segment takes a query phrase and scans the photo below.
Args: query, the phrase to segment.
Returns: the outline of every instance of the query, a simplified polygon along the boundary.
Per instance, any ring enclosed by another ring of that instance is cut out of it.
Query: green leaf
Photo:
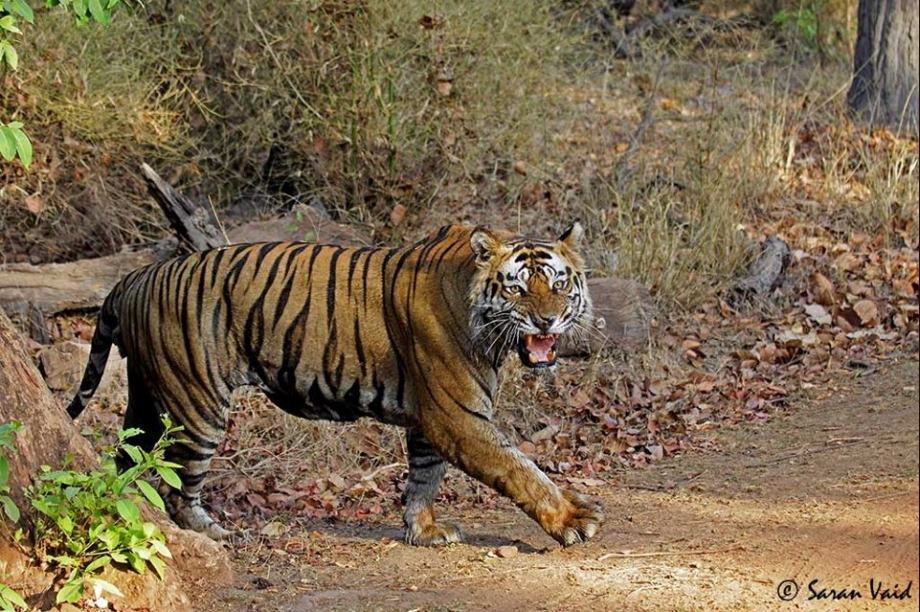
[[[134,464],[138,464],[142,463],[143,459],[142,453],[138,447],[134,445],[126,444],[122,446],[122,450],[128,455]]]
[[[85,22],[86,18],[87,10],[87,4],[86,0],[73,0],[72,4],[73,10],[79,20]]]
[[[73,530],[74,526],[73,520],[67,515],[63,515],[58,518],[56,522],[58,526],[66,535],[70,535]]]
[[[111,16],[109,12],[102,4],[100,0],[88,0],[88,5],[89,11],[92,15],[95,21],[106,26],[110,22]]]
[[[152,539],[149,543],[152,550],[162,557],[167,558],[172,558],[172,554],[164,542],[158,539]]]
[[[83,580],[81,578],[77,577],[66,583],[57,594],[56,599],[56,604],[65,603],[77,603],[82,597],[84,590]]]
[[[108,555],[104,555],[97,558],[84,568],[85,573],[89,574],[94,572],[98,569],[108,565],[112,562],[112,557]]]
[[[26,21],[32,25],[34,22],[34,12],[30,5],[24,0],[11,0],[11,10],[22,17]]]
[[[159,493],[147,482],[143,480],[139,480],[135,483],[149,503],[158,509],[165,512],[165,505]]]
[[[133,551],[139,558],[145,561],[151,559],[154,555],[150,550],[145,548],[135,547]]]
[[[19,509],[12,500],[12,499],[6,496],[0,496],[0,503],[3,507],[4,512],[11,522],[18,522],[20,515]]]
[[[29,609],[28,605],[20,595],[9,587],[1,583],[0,584],[0,604],[7,601],[8,603],[23,609]],[[14,608],[8,608],[12,610]]]
[[[8,126],[0,125],[0,155],[7,161],[12,161],[16,154],[16,142],[10,133],[10,129]]]
[[[131,554],[128,559],[129,565],[138,573],[143,573],[146,568],[146,561],[135,554]]]
[[[6,15],[0,19],[0,29],[17,34],[22,34],[21,30],[16,26],[16,19],[11,15]]]
[[[177,473],[172,468],[161,465],[157,467],[157,472],[164,481],[172,487],[180,490],[182,486],[181,480]]]
[[[24,132],[17,128],[13,130],[13,136],[16,141],[16,148],[20,159],[24,167],[28,168],[31,164],[33,151],[31,141]]]
[[[161,559],[157,557],[152,557],[148,562],[153,568],[156,573],[161,580],[165,579],[164,578],[165,567],[165,562]]]
[[[121,499],[116,502],[116,509],[118,513],[125,521],[130,523],[137,521],[140,517],[140,510],[134,502],[125,499]]]
[[[0,59],[8,65],[10,69],[15,71],[18,66],[18,53],[7,40],[0,41]]]
[[[105,593],[109,593],[123,598],[125,596],[116,586],[109,582],[100,578],[94,578],[89,578],[89,582],[96,588]]]

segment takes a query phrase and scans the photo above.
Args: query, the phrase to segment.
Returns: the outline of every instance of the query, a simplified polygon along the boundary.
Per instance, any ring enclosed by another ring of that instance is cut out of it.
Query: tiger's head
[[[550,367],[556,363],[556,343],[562,334],[572,331],[579,333],[586,331],[591,319],[591,302],[587,289],[583,261],[577,251],[583,234],[583,227],[576,220],[554,241],[514,235],[477,228],[471,233],[470,244],[475,255],[477,269],[470,293],[472,331],[475,345],[495,363],[510,349],[515,348],[525,366],[532,368]]]

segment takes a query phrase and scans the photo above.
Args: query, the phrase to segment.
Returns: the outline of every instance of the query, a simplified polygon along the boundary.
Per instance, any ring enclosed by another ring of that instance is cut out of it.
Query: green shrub
[[[105,452],[99,470],[83,473],[66,469],[54,470],[44,465],[34,484],[25,491],[35,511],[33,533],[35,552],[41,560],[67,573],[65,584],[57,595],[57,602],[76,602],[82,598],[87,580],[110,591],[114,588],[92,575],[110,564],[125,566],[142,573],[149,565],[162,579],[165,566],[163,559],[171,556],[165,544],[165,537],[156,525],[143,519],[139,503],[143,500],[164,511],[164,503],[155,489],[142,478],[153,471],[170,485],[178,487],[181,483],[174,469],[179,465],[163,460],[163,452],[178,429],[168,425],[166,434],[149,453],[125,441],[138,433],[138,429],[119,432],[119,441]],[[120,474],[116,465],[116,455],[120,452],[128,456],[134,465]]]

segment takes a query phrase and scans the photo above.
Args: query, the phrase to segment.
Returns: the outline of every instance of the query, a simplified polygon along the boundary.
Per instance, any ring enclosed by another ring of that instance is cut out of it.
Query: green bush
[[[125,441],[139,430],[126,430],[119,433],[119,441],[105,451],[99,470],[83,473],[66,469],[54,470],[44,465],[34,484],[26,490],[26,495],[35,511],[33,533],[35,552],[41,560],[66,573],[65,584],[57,594],[57,602],[77,602],[83,595],[87,581],[108,590],[115,588],[92,575],[110,564],[126,566],[142,574],[149,565],[162,579],[165,566],[163,559],[171,556],[165,544],[165,537],[156,525],[143,519],[139,503],[143,500],[164,511],[164,504],[159,494],[143,477],[152,471],[172,486],[182,486],[174,469],[179,465],[165,461],[162,454],[178,429],[167,424],[167,433],[149,453]],[[127,455],[135,465],[120,473],[116,465],[116,456],[120,453]]]

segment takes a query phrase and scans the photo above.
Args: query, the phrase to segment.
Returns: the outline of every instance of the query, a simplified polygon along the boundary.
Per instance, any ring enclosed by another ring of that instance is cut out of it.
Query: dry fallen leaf
[[[832,322],[832,317],[822,305],[818,304],[810,304],[805,307],[805,312],[813,321],[819,325],[830,325]]]
[[[868,299],[864,299],[857,302],[853,305],[853,309],[858,315],[864,327],[871,327],[877,324],[879,315],[878,308],[874,301]]]
[[[452,82],[447,80],[437,80],[435,88],[438,94],[444,97],[450,96],[452,89]]]
[[[43,202],[41,197],[37,194],[27,196],[24,200],[24,203],[27,210],[33,214],[38,215],[41,211],[43,206]]]
[[[446,21],[444,15],[439,13],[431,15],[423,15],[418,21],[419,25],[426,29],[436,29],[442,27]]]
[[[835,291],[832,282],[819,272],[815,272],[812,277],[814,285],[814,301],[823,306],[831,306],[836,302]]]

